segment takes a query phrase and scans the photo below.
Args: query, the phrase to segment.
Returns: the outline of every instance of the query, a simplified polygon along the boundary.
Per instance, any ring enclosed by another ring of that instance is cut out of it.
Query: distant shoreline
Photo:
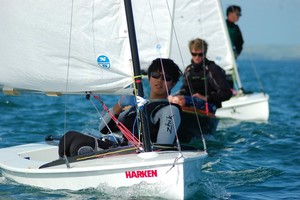
[[[249,59],[276,60],[284,60],[288,59],[289,60],[291,59],[300,60],[300,46],[287,46],[273,45],[270,45],[266,46],[250,46],[244,47],[244,48],[239,58],[241,60]]]

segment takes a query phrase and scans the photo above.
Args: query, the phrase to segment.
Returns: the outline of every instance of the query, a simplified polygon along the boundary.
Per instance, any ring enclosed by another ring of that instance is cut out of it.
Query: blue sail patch
[[[109,69],[111,64],[109,58],[107,56],[103,55],[99,55],[97,59],[97,62],[100,67],[107,69]]]

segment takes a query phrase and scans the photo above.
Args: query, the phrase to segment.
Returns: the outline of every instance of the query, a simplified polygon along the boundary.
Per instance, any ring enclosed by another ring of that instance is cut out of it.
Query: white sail
[[[175,58],[179,58],[181,57],[178,51],[180,49],[182,57],[185,65],[189,64],[191,60],[191,56],[188,47],[188,43],[189,41],[198,37],[204,39],[208,44],[208,50],[207,55],[208,59],[215,61],[219,65],[228,72],[233,69],[235,62],[224,18],[222,10],[220,4],[219,0],[212,0],[188,1],[180,0],[176,2],[174,25],[177,36],[177,40],[173,36],[172,48],[172,52],[171,56]],[[177,47],[177,41],[178,41],[180,48]]]
[[[240,90],[238,96],[234,96],[229,100],[222,103],[222,107],[216,111],[216,116],[224,118],[232,118],[242,120],[267,120],[269,115],[268,95],[263,93],[244,94],[242,90],[242,86],[232,48],[224,16],[221,5],[220,0],[168,0],[164,1],[146,0],[134,0],[135,10],[135,19],[139,50],[141,57],[142,68],[147,69],[145,63],[149,63],[152,58],[159,57],[168,57],[174,60],[180,66],[182,70],[191,62],[191,56],[188,47],[189,41],[196,38],[203,38],[208,44],[207,58],[213,61],[225,70],[227,75],[233,75],[236,89]],[[261,112],[257,114],[255,110],[260,110]]]
[[[19,1],[15,0],[1,0],[0,5],[0,25],[2,29],[0,33],[0,87],[5,92],[12,92],[16,89],[39,91],[49,93],[78,93],[91,91],[99,93],[124,93],[123,88],[132,83],[132,70],[131,55],[123,1],[108,0],[90,1],[67,1],[53,0],[49,1],[43,0],[38,1],[30,0]],[[188,42],[193,39],[199,37],[207,41],[209,46],[207,57],[215,62],[225,70],[227,74],[233,74],[238,89],[242,88],[221,6],[219,0],[132,0],[133,10],[141,68],[145,70],[153,59],[160,57],[171,58],[183,69],[190,63],[191,57],[188,47]],[[223,102],[222,109],[218,109],[217,116],[228,117],[239,119],[261,119],[260,114],[247,112],[237,109],[237,105],[243,109],[257,100],[257,96],[240,93],[247,98],[247,102],[236,96],[234,102]],[[259,100],[263,105],[265,111],[263,119],[267,119],[269,114],[268,110],[268,95],[261,93]],[[226,113],[219,113],[226,109]],[[247,108],[251,111],[256,109]],[[241,100],[244,104],[240,106]]]
[[[219,0],[200,0],[196,1],[192,0],[172,0],[166,1],[144,0],[134,0],[135,10],[135,19],[138,42],[142,63],[147,61],[158,55],[165,57],[169,57],[175,60],[180,65],[182,69],[190,63],[191,57],[188,47],[189,41],[198,37],[199,37],[207,41],[209,46],[207,57],[214,61],[229,73],[236,66],[231,46],[221,6]]]
[[[0,50],[0,86],[9,90],[15,88],[29,90],[49,92],[74,93],[88,91],[95,91],[105,93],[116,92],[132,82],[131,57],[128,39],[126,21],[122,2],[114,1],[93,1],[89,2],[81,1],[68,2],[55,0],[51,1],[17,1],[3,0],[0,9],[0,26],[5,27],[0,34],[1,45]],[[228,37],[221,8],[218,0],[202,0],[198,1],[188,0],[170,0],[166,1],[144,0],[134,0],[133,4],[135,25],[141,65],[142,69],[146,69],[153,59],[159,57],[169,57],[175,60],[182,69],[190,63],[191,57],[188,48],[188,42],[192,39],[198,37],[205,39],[209,43],[208,58],[213,60],[230,73],[235,64]]]
[[[69,1],[53,0],[21,0],[5,0],[0,2],[0,25],[6,29],[0,32],[1,43],[0,52],[0,85],[5,91],[17,89],[39,91],[49,93],[79,93],[87,91],[100,92],[120,92],[121,89],[132,81],[131,53],[136,57],[137,51],[130,52],[129,42],[124,2],[128,16],[131,16],[130,0]],[[207,156],[205,144],[203,139],[204,152],[189,146],[180,148],[161,144],[156,148],[154,143],[152,148],[158,151],[148,152],[144,146],[137,149],[130,146],[114,147],[107,149],[63,159],[59,158],[57,141],[47,139],[43,142],[9,147],[0,149],[0,168],[4,177],[26,185],[54,190],[60,189],[69,190],[77,190],[95,188],[108,193],[114,192],[119,188],[135,188],[137,192],[143,196],[160,197],[171,199],[187,199],[192,197],[198,188],[198,183],[202,180],[200,175],[202,163]],[[159,52],[163,49],[161,57],[165,57],[169,52],[170,41],[168,37],[158,38],[163,48],[148,49],[148,46],[157,42],[146,43],[147,35],[139,37],[142,62],[148,65],[150,60],[157,57]],[[136,11],[140,4],[136,0],[134,6]],[[134,64],[135,71],[139,71],[138,65]],[[130,41],[134,44],[135,38],[131,36]],[[134,32],[133,27],[129,26],[130,33]],[[136,185],[142,185],[147,186],[140,189]],[[128,17],[128,22],[132,23],[132,17]],[[144,30],[140,29],[142,33],[148,34]],[[159,28],[165,28],[163,23]],[[148,142],[146,137],[143,144]],[[157,20],[161,16],[156,16]]]
[[[86,91],[109,92],[107,93],[115,92],[132,82],[132,71],[130,50],[127,33],[127,27],[123,3],[118,1],[67,1],[53,0],[49,1],[45,0],[36,1],[32,0],[20,1],[3,0],[0,4],[0,25],[3,29],[0,33],[0,75],[0,85],[5,89],[13,89],[15,88],[27,90],[50,92],[73,93]]]

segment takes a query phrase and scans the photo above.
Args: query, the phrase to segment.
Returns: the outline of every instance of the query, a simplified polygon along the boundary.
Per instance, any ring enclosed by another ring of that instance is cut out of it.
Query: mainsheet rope
[[[105,104],[99,96],[93,95],[94,98],[98,100],[101,104],[104,110],[109,114],[111,118],[115,123],[116,125],[122,133],[126,138],[130,144],[134,146],[134,147],[138,149],[142,144],[138,138],[134,136],[134,134],[124,125],[118,120]]]

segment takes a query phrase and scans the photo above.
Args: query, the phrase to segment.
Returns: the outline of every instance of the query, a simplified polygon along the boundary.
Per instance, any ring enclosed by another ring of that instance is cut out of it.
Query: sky
[[[300,47],[300,10],[300,0],[221,0],[222,5],[224,14],[226,15],[226,9],[229,5],[233,5],[233,4],[241,6],[242,11],[242,15],[240,19],[237,23],[241,29],[245,42],[244,46],[264,46],[269,45],[292,46]]]

